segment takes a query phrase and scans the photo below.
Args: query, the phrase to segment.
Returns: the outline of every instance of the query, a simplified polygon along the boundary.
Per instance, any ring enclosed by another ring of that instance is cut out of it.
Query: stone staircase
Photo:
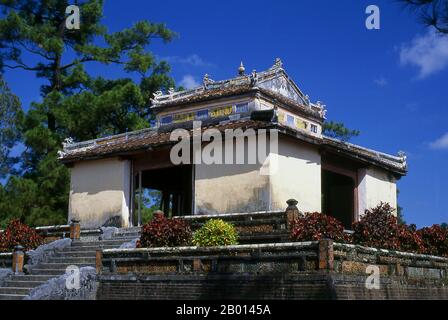
[[[100,249],[106,249],[119,248],[122,244],[139,237],[139,233],[140,229],[136,228],[121,229],[115,234],[111,240],[98,240],[94,241],[90,240],[86,241],[81,240],[73,242],[70,247],[58,252],[46,262],[40,264],[31,270],[30,274],[22,275],[14,275],[3,283],[3,287],[0,287],[0,300],[20,300],[27,296],[32,289],[43,284],[50,279],[62,276],[65,273],[68,266],[74,265],[80,268],[88,266],[95,267],[96,251]]]

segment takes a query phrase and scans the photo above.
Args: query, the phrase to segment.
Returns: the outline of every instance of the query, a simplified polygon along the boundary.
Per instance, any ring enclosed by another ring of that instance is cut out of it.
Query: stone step
[[[51,263],[59,263],[74,264],[76,265],[81,264],[94,264],[96,260],[95,256],[86,257],[82,256],[79,256],[75,257],[55,257],[49,258],[48,262]]]
[[[29,293],[33,288],[21,287],[0,287],[0,294],[4,294],[21,295],[28,295]]]
[[[47,281],[25,281],[13,280],[9,280],[4,282],[4,287],[11,287],[30,288],[34,288],[46,282]]]
[[[101,246],[107,246],[112,245],[119,246],[126,241],[122,240],[100,240],[98,241],[76,241],[72,242],[72,247],[82,247]]]
[[[95,266],[94,260],[93,262],[89,263],[87,263],[81,262],[77,264],[75,263],[64,262],[58,263],[44,263],[40,264],[38,269],[40,270],[60,270],[64,274],[68,266],[74,265],[80,267],[91,266]],[[36,273],[32,272],[35,274],[40,274],[36,272]],[[33,269],[36,270],[38,270],[37,269]]]
[[[132,236],[138,235],[142,232],[140,231],[127,231],[123,232],[118,232],[113,235],[114,236],[125,236],[123,237]]]
[[[31,275],[36,276],[43,276],[52,275],[51,279],[52,278],[59,277],[65,274],[66,270],[66,268],[54,269],[44,269],[40,268],[38,269],[34,269],[31,271]]]
[[[22,300],[28,295],[15,294],[0,294],[0,300]]]
[[[116,236],[117,235],[127,236],[125,235],[132,235],[139,234],[141,233],[141,229],[124,229],[119,231],[113,234]]]
[[[128,228],[122,228],[118,229],[118,232],[117,230],[116,234],[119,233],[117,234],[124,233],[132,233],[141,232],[142,227],[132,227]]]
[[[54,256],[54,257],[61,258],[65,258],[84,257],[96,257],[96,251],[94,250],[90,250],[92,251],[63,251],[57,252]]]
[[[140,237],[140,235],[134,235],[136,236],[126,237],[115,237],[114,235],[113,240],[120,240],[125,242],[129,242],[133,240],[141,238]]]
[[[45,282],[53,278],[55,278],[60,276],[64,273],[54,273],[56,274],[40,275],[17,275],[12,277],[11,280],[14,281],[22,281],[41,282]]]
[[[65,249],[61,252],[67,252],[86,251],[94,251],[102,249],[112,249],[120,247],[121,243],[120,245],[95,245],[79,246],[75,246],[68,248]]]

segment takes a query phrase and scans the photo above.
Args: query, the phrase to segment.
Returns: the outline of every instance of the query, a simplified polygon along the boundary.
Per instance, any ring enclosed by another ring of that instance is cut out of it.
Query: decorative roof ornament
[[[168,90],[168,93],[170,97],[170,99],[173,99],[173,96],[175,92],[175,89],[172,87],[171,86]]]
[[[310,106],[310,99],[309,95],[305,95],[304,100],[304,101],[307,106]]]
[[[68,154],[63,151],[59,151],[61,150],[57,151],[58,159],[62,159]]]
[[[402,160],[405,165],[407,165],[407,156],[405,152],[404,151],[400,151],[399,150],[398,155]]]
[[[326,117],[327,112],[326,107],[327,106],[320,101],[318,101],[317,100],[316,105],[320,110],[318,111],[320,116],[325,119]]]
[[[67,147],[68,147],[74,144],[74,139],[70,137],[69,137],[65,139],[63,143],[62,143],[64,151]]]
[[[159,99],[163,94],[164,93],[160,90],[156,91],[153,95],[153,99],[152,97],[151,102],[153,104],[157,104],[159,100]]]
[[[204,90],[207,90],[209,85],[213,83],[214,81],[210,78],[208,74],[205,74],[203,80],[203,84]]]
[[[280,58],[276,58],[274,65],[271,68],[271,70],[280,69],[284,68],[283,67],[283,63],[281,59]]]
[[[238,69],[238,72],[239,76],[244,76],[245,74],[245,68],[242,61],[241,62],[241,63]]]
[[[255,86],[257,84],[258,80],[258,75],[256,70],[254,69],[251,74],[250,77],[250,81],[252,86]]]
[[[319,112],[320,116],[324,119],[326,119],[327,111],[328,110],[324,108],[320,111]]]

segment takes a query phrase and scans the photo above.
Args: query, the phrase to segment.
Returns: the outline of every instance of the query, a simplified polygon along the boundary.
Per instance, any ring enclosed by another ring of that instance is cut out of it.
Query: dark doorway
[[[193,213],[193,166],[189,165],[158,169],[154,169],[137,172],[135,176],[135,193],[134,222],[146,223],[152,217],[152,213],[157,210],[163,211],[167,217],[190,215]]]
[[[331,216],[339,220],[343,224],[346,229],[350,230],[354,219],[355,201],[355,184],[353,178],[330,171],[326,170],[322,170],[322,203],[323,213]]]

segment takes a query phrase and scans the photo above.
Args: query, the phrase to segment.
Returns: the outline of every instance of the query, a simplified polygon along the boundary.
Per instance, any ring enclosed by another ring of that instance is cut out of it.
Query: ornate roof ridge
[[[178,103],[180,104],[192,97],[198,96],[207,92],[210,92],[232,88],[246,87],[255,89],[259,89],[258,84],[265,81],[278,77],[281,74],[290,82],[306,106],[308,106],[320,113],[325,114],[325,105],[322,105],[319,101],[316,103],[311,103],[309,97],[305,95],[285,71],[281,59],[277,58],[273,66],[269,69],[264,71],[258,72],[254,70],[249,74],[245,74],[240,65],[239,73],[236,77],[217,81],[211,79],[207,73],[204,77],[201,86],[191,89],[176,92],[173,88],[170,88],[166,94],[161,91],[156,92],[151,100],[151,108],[159,108],[168,105],[172,106]]]

